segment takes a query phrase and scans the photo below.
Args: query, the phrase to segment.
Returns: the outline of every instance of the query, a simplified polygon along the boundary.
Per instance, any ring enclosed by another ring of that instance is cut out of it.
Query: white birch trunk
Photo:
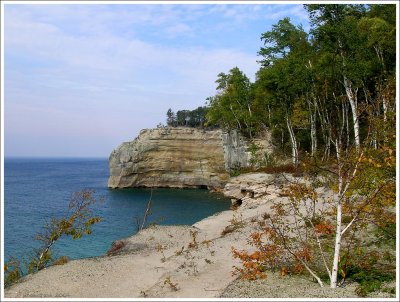
[[[386,129],[387,122],[387,118],[388,106],[387,101],[385,96],[384,95],[382,99],[383,113],[384,125],[384,129]],[[384,141],[385,145],[387,144],[388,140],[386,132],[386,130],[384,130]]]
[[[359,127],[358,112],[356,91],[354,94],[351,83],[348,78],[344,75],[344,85],[346,92],[347,97],[351,107],[353,120],[354,134],[356,150],[359,151],[360,147]]]
[[[352,111],[353,123],[355,142],[356,150],[359,151],[360,147],[359,126],[358,116],[357,101],[357,91],[353,92],[351,81],[349,80],[345,74],[343,74],[343,76],[344,82],[343,82],[347,97],[351,107]],[[343,46],[341,40],[339,40],[338,43],[340,52],[342,59],[342,64],[344,68],[346,65],[346,61],[345,56],[343,52]]]
[[[316,122],[316,117],[315,112],[312,112],[311,115],[311,155],[314,156],[315,156],[317,149],[317,139]]]
[[[250,117],[252,116],[251,107],[250,109],[250,105],[248,102],[247,105]]]
[[[338,194],[338,198],[336,206],[337,213],[336,216],[336,225],[335,244],[335,248],[333,261],[332,270],[332,274],[330,287],[332,288],[336,288],[337,287],[337,283],[338,267],[340,254],[341,242],[341,236],[342,210],[342,206],[340,201],[340,197]]]
[[[310,121],[310,129],[311,147],[311,156],[313,156],[316,154],[317,148],[317,140],[316,121],[316,101],[314,100],[313,102],[309,101],[307,102],[309,107]]]
[[[346,120],[346,151],[348,151],[350,146],[350,135],[348,114],[348,110],[346,107],[346,118],[345,116]]]
[[[286,120],[289,133],[291,141],[292,151],[292,161],[293,165],[297,167],[298,163],[298,154],[297,143],[290,120],[288,116],[286,116]]]
[[[341,242],[341,237],[342,233],[341,229],[342,219],[342,207],[341,202],[343,190],[343,178],[341,168],[342,166],[340,152],[341,152],[340,148],[341,148],[340,144],[336,139],[335,143],[338,165],[338,173],[339,177],[338,182],[338,192],[336,198],[335,204],[336,208],[336,222],[335,245],[334,255],[333,259],[331,281],[330,288],[336,288],[337,286],[338,267],[340,254]]]
[[[232,107],[232,105],[230,105],[230,108],[233,115],[236,120],[236,121],[238,125],[238,127],[241,131],[241,126],[240,122],[235,113]]]
[[[322,102],[318,102],[316,99],[315,108],[321,122],[321,126],[323,134],[323,138],[325,146],[324,149],[324,153],[322,157],[323,161],[328,158],[329,158],[330,154],[331,134],[331,129],[326,112],[325,111],[327,110],[322,110],[320,109],[324,107],[323,106]]]
[[[383,111],[384,117],[383,116],[384,121],[385,125],[387,121],[387,112],[388,110],[387,101],[385,97],[382,98]]]
[[[267,105],[268,107],[268,117],[269,121],[268,119],[269,125],[269,127],[272,127],[271,118],[271,110],[269,104]]]

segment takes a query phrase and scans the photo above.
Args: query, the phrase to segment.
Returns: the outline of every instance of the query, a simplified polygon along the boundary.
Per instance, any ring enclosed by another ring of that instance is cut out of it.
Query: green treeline
[[[167,112],[167,125],[174,127],[180,126],[195,127],[204,127],[206,122],[206,115],[208,108],[204,106],[203,107],[199,107],[193,110],[180,110],[175,113],[170,108]]]
[[[367,136],[374,147],[387,142],[390,129],[395,127],[396,47],[396,5],[309,4],[304,6],[309,15],[311,28],[308,33],[300,26],[293,25],[289,18],[282,19],[268,31],[261,34],[263,45],[258,52],[260,66],[254,83],[237,67],[233,68],[227,73],[220,73],[216,81],[217,94],[208,98],[208,107],[200,107],[192,111],[186,110],[178,111],[176,115],[170,110],[167,115],[169,126],[215,126],[225,129],[239,129],[246,137],[252,137],[267,128],[272,131],[275,142],[281,151],[290,151],[294,165],[298,165],[299,153],[305,152],[327,158],[339,147],[344,150],[359,149]]]

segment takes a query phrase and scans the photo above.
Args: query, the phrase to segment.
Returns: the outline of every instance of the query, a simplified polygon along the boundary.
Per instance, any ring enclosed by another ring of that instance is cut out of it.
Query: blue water
[[[98,200],[104,200],[94,204],[93,209],[95,214],[101,217],[102,221],[93,227],[93,234],[74,240],[68,237],[60,239],[53,248],[57,256],[67,256],[72,259],[83,258],[104,255],[114,241],[131,235],[136,232],[136,224],[134,217],[143,215],[151,193],[151,189],[134,189],[112,190],[107,188],[107,182],[109,173],[107,159],[5,159],[4,201],[5,217],[4,226],[5,236],[4,240],[5,260],[7,261],[11,256],[21,260],[31,253],[33,248],[38,247],[38,242],[34,240],[35,235],[42,230],[44,224],[52,217],[61,217],[67,215],[68,206],[72,193],[84,189],[93,189]],[[230,202],[219,194],[211,193],[206,190],[194,189],[154,189],[152,200],[152,214],[148,219],[159,224],[170,225],[191,224],[215,213],[229,208]]]

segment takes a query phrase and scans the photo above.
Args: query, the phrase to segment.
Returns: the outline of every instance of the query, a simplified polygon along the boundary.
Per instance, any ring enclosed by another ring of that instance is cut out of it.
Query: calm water
[[[38,243],[34,240],[35,234],[41,231],[44,224],[51,217],[59,217],[67,214],[68,205],[72,193],[86,188],[95,190],[96,197],[103,197],[104,201],[94,205],[95,214],[102,217],[102,221],[93,227],[93,234],[76,240],[68,238],[63,238],[56,243],[55,250],[58,256],[65,255],[73,259],[104,255],[113,241],[134,234],[136,230],[135,216],[142,216],[150,195],[150,189],[135,189],[111,190],[107,188],[108,173],[108,161],[104,159],[5,159],[5,183],[4,187],[5,229],[4,247],[5,251],[5,261],[11,256],[20,259],[34,248]],[[230,202],[218,194],[210,193],[206,190],[190,189],[154,189],[153,194],[152,214],[149,219],[165,225],[180,224],[191,224],[215,213],[229,208]]]

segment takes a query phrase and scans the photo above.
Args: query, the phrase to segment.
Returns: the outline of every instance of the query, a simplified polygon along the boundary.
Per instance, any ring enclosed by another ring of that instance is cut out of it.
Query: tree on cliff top
[[[220,73],[216,81],[218,91],[216,95],[207,99],[209,102],[209,109],[207,113],[207,123],[219,125],[221,127],[227,129],[240,129],[244,135],[251,137],[253,136],[255,129],[255,121],[252,106],[253,96],[252,84],[247,76],[237,67],[236,68],[231,69],[228,74]]]
[[[169,108],[166,115],[167,115],[167,125],[170,126],[175,126],[176,124],[176,118],[175,113],[171,110],[173,109]]]
[[[206,120],[207,107],[201,106],[193,110],[178,110],[175,115],[171,108],[167,112],[167,125],[171,127],[182,126],[190,127],[195,128],[201,128],[205,126]]]

